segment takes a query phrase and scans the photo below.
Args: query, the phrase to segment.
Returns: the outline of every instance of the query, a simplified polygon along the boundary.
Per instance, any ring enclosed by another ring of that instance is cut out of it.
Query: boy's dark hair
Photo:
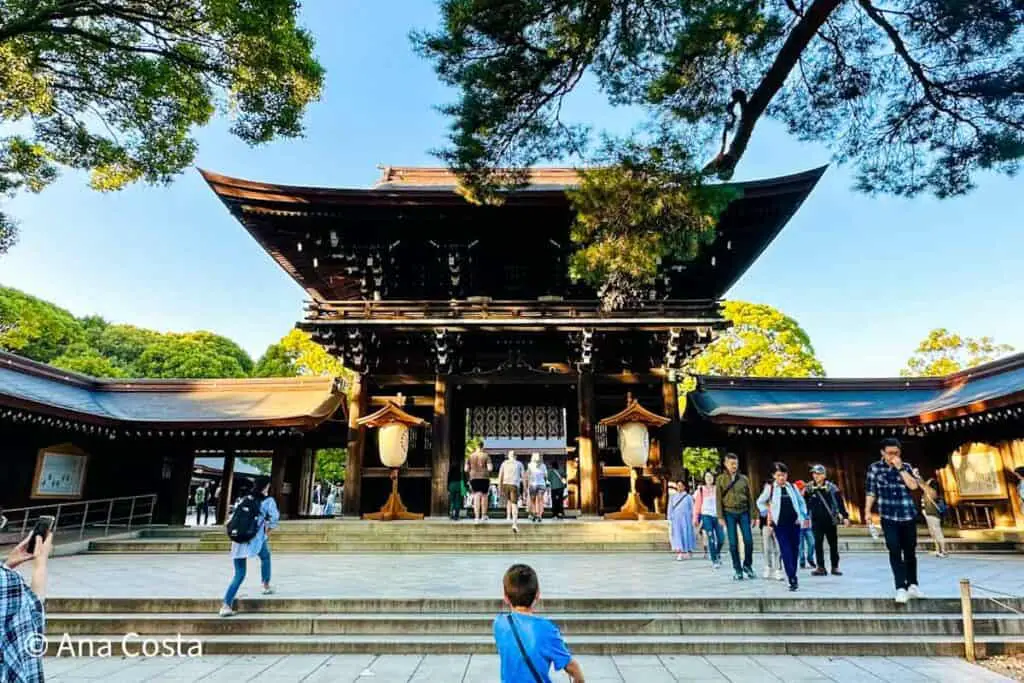
[[[1024,477],[1024,466],[1014,468],[1014,472],[1018,475],[1022,477]]]
[[[883,438],[880,444],[881,450],[885,450],[885,449],[890,447],[894,447],[902,451],[902,447],[901,443],[897,438],[893,437]]]
[[[539,580],[534,568],[524,564],[515,564],[506,571],[503,580],[503,587],[506,598],[513,607],[530,607],[535,603],[539,589]]]
[[[775,462],[772,467],[773,467],[772,471],[773,473],[777,472],[786,473],[788,474],[789,470],[788,466],[781,462]]]
[[[729,452],[728,454],[727,452],[723,458],[723,461],[734,460],[738,461],[739,459],[737,455],[733,453]]]

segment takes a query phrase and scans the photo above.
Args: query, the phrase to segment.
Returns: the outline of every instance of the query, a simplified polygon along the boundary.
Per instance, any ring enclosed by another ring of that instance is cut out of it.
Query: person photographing
[[[909,598],[922,598],[923,594],[918,585],[916,549],[917,539],[917,506],[912,492],[920,488],[920,482],[914,475],[913,467],[903,461],[901,444],[896,438],[888,438],[881,442],[881,458],[869,467],[866,480],[865,513],[870,516],[873,505],[877,502],[882,531],[889,554],[890,564],[896,589],[895,603],[906,604]]]
[[[824,562],[824,540],[828,541],[829,547],[831,574],[835,576],[842,576],[839,566],[840,558],[838,548],[838,527],[851,525],[842,494],[838,487],[826,478],[826,468],[819,464],[811,467],[812,481],[805,487],[804,496],[809,512],[814,539],[816,567],[811,576],[824,576],[828,574]]]
[[[45,635],[45,616],[44,605],[48,572],[48,561],[53,548],[53,532],[49,531],[40,536],[34,532],[15,547],[0,568],[0,617],[3,621],[3,631],[0,635],[0,680],[13,683],[35,683],[43,680],[42,658],[39,653],[30,651],[30,646],[41,642]],[[33,565],[29,584],[16,569],[31,560]]]

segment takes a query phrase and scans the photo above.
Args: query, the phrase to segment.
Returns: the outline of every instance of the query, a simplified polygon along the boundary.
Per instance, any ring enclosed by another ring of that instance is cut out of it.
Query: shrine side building
[[[615,430],[598,422],[624,409],[628,395],[669,420],[652,431],[652,455],[644,480],[657,483],[683,475],[681,453],[684,446],[711,446],[735,451],[756,481],[765,478],[774,459],[787,462],[800,479],[811,464],[823,463],[848,494],[854,519],[863,519],[863,479],[883,436],[898,436],[906,445],[906,459],[941,479],[961,524],[1024,526],[1012,469],[1024,463],[1024,354],[941,379],[803,379],[699,378],[681,415],[677,387],[684,363],[726,327],[720,300],[785,226],[817,183],[824,169],[736,185],[739,194],[720,218],[715,241],[692,262],[663,262],[646,298],[610,312],[602,308],[597,291],[569,279],[571,207],[565,193],[578,177],[570,169],[537,169],[524,189],[508,193],[501,206],[473,206],[459,195],[453,176],[443,169],[389,167],[370,189],[326,189],[262,183],[205,172],[203,176],[234,217],[307,294],[306,314],[298,324],[356,374],[344,387],[330,378],[267,380],[95,380],[0,353],[0,435],[9,472],[0,491],[0,506],[13,507],[62,499],[37,495],[44,453],[77,453],[89,460],[77,498],[158,493],[162,522],[181,523],[195,457],[222,454],[228,480],[234,456],[256,452],[274,457],[273,480],[289,516],[308,512],[315,449],[339,445],[349,449],[343,512],[351,516],[375,512],[390,495],[390,478],[361,419],[392,401],[427,425],[414,431],[398,485],[411,512],[447,515],[447,483],[462,470],[467,445],[478,441],[529,451],[541,450],[568,471],[568,506],[587,516],[612,512],[626,501],[631,476],[618,451]]]

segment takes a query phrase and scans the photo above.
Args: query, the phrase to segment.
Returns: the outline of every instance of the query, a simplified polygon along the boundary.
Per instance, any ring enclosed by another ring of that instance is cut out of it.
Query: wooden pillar
[[[299,459],[297,481],[297,495],[294,506],[294,513],[298,516],[310,515],[311,509],[311,497],[315,474],[315,459],[313,449],[305,448],[299,452]]]
[[[431,474],[432,480],[430,514],[441,518],[447,514],[449,505],[448,480],[451,463],[451,417],[452,398],[449,391],[449,384],[446,376],[438,375],[435,380],[432,431],[432,463]]]
[[[1014,441],[1004,441],[996,445],[1002,458],[1003,470],[1001,474],[1006,480],[1010,515],[1005,518],[1003,525],[1018,528],[1024,526],[1024,515],[1021,510],[1021,503],[1017,494],[1017,478],[1013,471],[1016,466],[1014,456]]]
[[[228,510],[232,499],[232,495],[235,461],[235,454],[233,450],[227,450],[224,456],[224,460],[220,485],[220,495],[217,501],[217,512],[216,510],[217,522],[220,525],[226,523]]]
[[[366,428],[358,424],[359,418],[365,416],[369,403],[369,394],[365,378],[357,377],[353,382],[348,397],[348,436],[346,474],[344,490],[343,512],[348,515],[359,517],[361,513],[361,473],[365,441]]]
[[[599,515],[599,489],[597,451],[595,440],[594,379],[592,373],[584,371],[579,374],[577,398],[579,427],[578,432],[578,450],[580,465],[580,503],[581,513],[585,515]]]
[[[283,517],[288,518],[288,512],[291,508],[290,502],[295,494],[294,488],[285,492],[286,472],[289,456],[292,451],[292,447],[278,447],[273,450],[271,469],[271,492],[277,503]]]
[[[171,492],[168,523],[173,526],[181,526],[186,523],[187,511],[190,500],[190,485],[194,464],[195,453],[190,450],[186,453],[173,456],[170,486]]]
[[[683,477],[683,469],[681,438],[681,427],[677,386],[673,371],[663,381],[662,386],[663,408],[664,415],[670,419],[669,423],[662,427],[661,450],[662,465],[667,466],[670,478],[675,482]],[[701,473],[690,473],[699,479]]]

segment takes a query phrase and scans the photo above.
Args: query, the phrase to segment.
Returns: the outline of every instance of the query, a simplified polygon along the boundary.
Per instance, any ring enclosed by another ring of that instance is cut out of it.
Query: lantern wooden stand
[[[372,414],[358,420],[358,425],[378,428],[378,442],[381,461],[390,471],[392,486],[391,494],[379,512],[362,515],[364,519],[386,521],[423,519],[423,514],[409,512],[402,502],[398,489],[398,481],[399,469],[407,457],[409,427],[426,425],[425,420],[406,413],[399,407],[404,398],[399,394],[396,401],[389,401],[384,407]]]
[[[618,512],[606,514],[604,518],[612,520],[656,520],[665,519],[665,515],[650,511],[642,501],[636,490],[636,484],[639,474],[646,465],[649,454],[650,444],[648,429],[652,427],[661,427],[668,423],[669,419],[651,412],[640,405],[631,394],[627,394],[627,408],[617,414],[601,420],[599,424],[616,427],[619,435],[619,448],[624,462],[630,469],[630,492],[624,505]]]

